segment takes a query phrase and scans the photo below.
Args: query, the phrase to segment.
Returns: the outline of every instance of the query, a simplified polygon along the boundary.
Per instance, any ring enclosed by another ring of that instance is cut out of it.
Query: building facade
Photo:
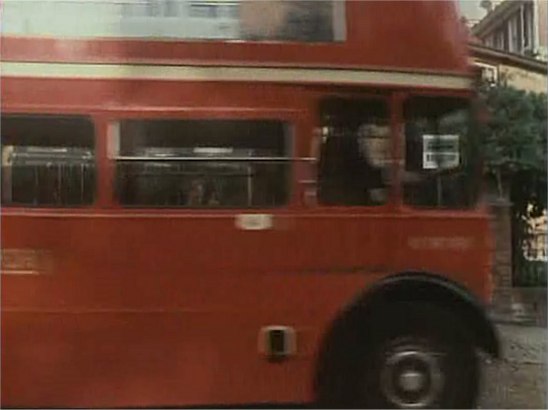
[[[544,61],[528,56],[511,53],[499,50],[484,45],[476,41],[472,41],[469,45],[471,60],[471,64],[478,69],[483,80],[494,84],[499,83],[503,83],[521,90],[538,93],[546,92],[548,85],[547,71],[548,65]]]
[[[547,57],[547,20],[548,3],[544,0],[505,0],[491,7],[485,17],[472,27],[472,33],[485,46],[510,53],[532,57],[546,61]]]

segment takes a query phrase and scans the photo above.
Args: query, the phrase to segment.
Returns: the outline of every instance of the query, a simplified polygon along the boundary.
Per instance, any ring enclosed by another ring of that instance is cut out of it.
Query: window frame
[[[385,104],[387,112],[387,125],[390,131],[390,148],[389,146],[390,157],[389,164],[386,169],[393,181],[387,185],[387,199],[384,203],[377,205],[368,205],[362,204],[358,205],[328,204],[321,202],[319,196],[319,187],[320,183],[319,176],[322,150],[321,135],[318,144],[315,194],[316,198],[314,207],[317,212],[342,212],[377,213],[392,211],[399,201],[398,198],[398,182],[395,175],[396,158],[398,157],[397,150],[398,143],[396,138],[398,127],[396,103],[399,94],[393,90],[388,90],[380,88],[372,88],[364,91],[346,91],[319,93],[315,99],[315,128],[321,131],[322,124],[321,111],[321,104],[325,101],[331,99],[350,100],[354,100],[358,103],[361,101],[379,101]]]
[[[512,53],[520,53],[522,48],[520,43],[519,22],[520,15],[516,13],[516,14],[511,16],[508,20],[508,35],[509,39],[508,46],[508,51]]]
[[[471,206],[451,207],[439,207],[432,205],[419,206],[411,204],[405,202],[404,193],[404,182],[401,174],[405,171],[405,156],[406,142],[404,125],[405,123],[405,104],[410,100],[417,97],[444,98],[458,98],[469,101],[471,104],[476,97],[474,90],[462,91],[432,90],[412,90],[403,93],[398,103],[398,108],[401,114],[401,127],[398,133],[398,144],[401,154],[398,159],[399,165],[397,168],[398,178],[398,197],[399,207],[406,212],[419,213],[442,217],[450,216],[473,212],[478,209],[482,208],[484,204],[482,197],[485,191],[485,182],[479,173],[477,176],[479,182],[477,187],[478,193],[475,203]],[[478,163],[478,173],[481,168],[482,157],[477,159]]]
[[[5,108],[2,113],[2,117],[56,118],[71,118],[84,120],[91,125],[92,133],[91,132],[94,171],[95,173],[93,184],[92,200],[88,203],[55,205],[49,204],[40,204],[36,205],[24,203],[5,203],[2,199],[0,208],[8,210],[27,209],[39,212],[62,211],[88,211],[97,207],[100,202],[101,167],[101,145],[99,139],[99,127],[97,123],[95,115],[87,111],[64,111],[41,109],[13,109]]]
[[[125,212],[154,213],[162,212],[168,214],[212,214],[254,213],[264,210],[270,212],[287,210],[296,206],[299,188],[299,183],[297,179],[298,163],[308,159],[297,155],[301,151],[299,133],[302,111],[291,109],[263,109],[239,107],[237,108],[190,108],[170,109],[159,111],[151,109],[141,111],[127,110],[123,112],[111,113],[104,118],[107,129],[105,137],[106,154],[106,162],[109,169],[109,190],[110,196],[109,207]],[[113,149],[113,125],[125,120],[164,120],[168,121],[177,120],[194,120],[207,121],[222,120],[251,121],[255,120],[276,121],[283,123],[289,128],[289,134],[283,137],[288,139],[287,146],[288,152],[284,160],[288,163],[287,180],[287,199],[283,204],[269,207],[190,207],[134,205],[124,204],[120,202],[116,191],[117,187],[117,159]]]
[[[533,4],[527,1],[523,6],[522,12],[523,18],[523,33],[524,37],[523,42],[523,47],[526,49],[534,49],[534,13]]]

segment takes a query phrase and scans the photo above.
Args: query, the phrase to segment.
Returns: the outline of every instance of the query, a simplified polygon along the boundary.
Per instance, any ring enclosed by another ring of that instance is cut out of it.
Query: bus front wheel
[[[465,328],[456,315],[432,305],[413,303],[401,303],[394,306],[387,306],[370,320],[367,326],[367,332],[357,339],[353,347],[362,352],[354,356],[354,363],[345,370],[339,367],[340,374],[337,378],[346,382],[336,384],[339,388],[335,395],[344,400],[340,407],[375,408],[474,408],[477,396],[479,381],[479,365],[474,345],[468,336]],[[324,385],[324,397],[330,397],[329,386]],[[339,407],[338,403],[331,401],[330,405]]]

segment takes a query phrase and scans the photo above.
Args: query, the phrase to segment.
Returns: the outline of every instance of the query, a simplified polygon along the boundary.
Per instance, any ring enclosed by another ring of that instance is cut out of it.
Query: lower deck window
[[[319,202],[324,205],[339,206],[377,206],[387,203],[389,186],[388,175],[390,163],[390,135],[388,108],[383,99],[346,99],[334,98],[325,100],[320,107],[322,122],[322,142],[319,172]]]
[[[477,143],[474,139],[474,125],[468,100],[454,97],[431,97],[422,96],[409,98],[404,107],[405,117],[405,171],[403,176],[404,184],[404,202],[417,207],[440,208],[464,208],[472,206],[476,203],[480,189],[478,166],[479,153]]]
[[[82,117],[13,115],[5,115],[1,120],[2,152],[2,202],[6,205],[40,206],[51,207],[79,206],[93,203],[95,193],[95,170],[94,131],[92,122]]]
[[[289,150],[290,146],[288,126],[280,121],[257,120],[126,120],[119,123],[114,137],[117,141],[116,164],[116,189],[119,202],[124,205],[149,207],[228,208],[273,207],[285,204],[289,197]]]

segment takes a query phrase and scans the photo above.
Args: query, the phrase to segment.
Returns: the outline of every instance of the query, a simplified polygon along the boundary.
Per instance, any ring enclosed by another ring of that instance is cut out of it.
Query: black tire
[[[409,302],[389,306],[367,321],[366,329],[356,329],[356,317],[337,329],[345,334],[334,335],[329,347],[320,358],[320,365],[316,382],[317,406],[325,408],[474,408],[477,400],[480,376],[479,363],[473,343],[464,326],[457,316],[435,306],[427,304]],[[395,379],[398,373],[396,364],[404,368],[414,363],[415,367],[437,371],[414,372],[426,375],[439,375],[440,377],[422,377],[416,380],[425,380],[423,389],[419,389],[416,394],[412,391],[406,392],[396,383],[386,381]],[[440,355],[428,355],[417,352],[435,351]],[[422,406],[416,406],[422,401]]]

